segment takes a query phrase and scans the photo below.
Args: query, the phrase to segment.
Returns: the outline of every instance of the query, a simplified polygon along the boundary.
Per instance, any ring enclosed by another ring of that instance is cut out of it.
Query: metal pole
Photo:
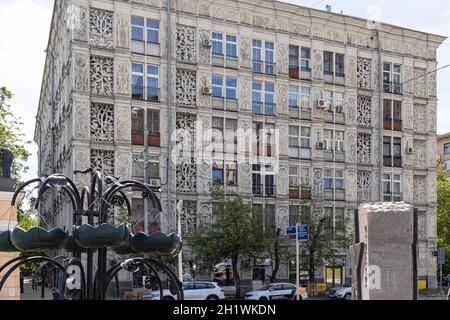
[[[181,214],[183,202],[183,200],[180,200],[178,203],[176,208],[177,212],[178,223],[177,228],[180,239],[182,239],[182,235],[181,218]],[[180,281],[183,281],[183,263],[182,250],[180,250],[178,257],[178,269],[179,277]]]
[[[171,18],[171,14],[172,0],[166,0],[167,27],[167,93],[167,97],[168,123],[167,127],[168,141],[167,171],[166,175],[167,177],[167,208],[168,212],[166,214],[168,220],[170,221],[171,217],[171,197],[172,175],[171,169],[172,157],[172,33]]]
[[[379,150],[380,154],[379,155],[380,160],[379,167],[379,191],[380,195],[379,199],[382,203],[384,199],[383,194],[383,183],[384,167],[383,148],[383,144],[384,126],[383,121],[384,113],[383,115],[384,110],[383,97],[384,96],[383,91],[383,67],[382,52],[380,36],[378,30],[375,30],[375,34],[377,41],[377,53],[379,65],[379,73],[380,73],[378,81],[379,81],[378,93],[379,121],[379,144],[380,142]]]
[[[442,263],[440,263],[440,290],[442,300],[443,298],[443,282],[442,284],[443,276]]]
[[[300,223],[298,221],[296,224],[296,282],[297,288],[295,289],[299,291],[300,283],[300,266],[299,247],[299,235],[298,231]],[[297,292],[296,296],[296,300],[299,300],[299,292]]]
[[[148,169],[149,165],[148,156],[149,147],[148,140],[149,136],[148,125],[148,111],[146,107],[144,109],[144,184],[148,184],[149,183],[148,178]],[[148,200],[149,202],[149,196],[145,198],[144,199],[144,225],[145,233],[149,233],[149,220],[148,213],[149,205]]]

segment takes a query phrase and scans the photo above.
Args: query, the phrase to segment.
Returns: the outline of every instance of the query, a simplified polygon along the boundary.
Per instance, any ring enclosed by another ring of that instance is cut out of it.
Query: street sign
[[[290,226],[292,227],[288,227],[287,230],[287,235],[295,235],[296,233],[296,227],[294,226]]]
[[[308,241],[309,239],[309,226],[305,224],[306,225],[299,225],[298,228],[298,240],[301,241]],[[295,225],[287,228],[287,235],[295,235],[297,234]]]
[[[445,248],[441,247],[439,248],[438,249],[438,262],[437,260],[438,265],[444,265],[445,263]]]

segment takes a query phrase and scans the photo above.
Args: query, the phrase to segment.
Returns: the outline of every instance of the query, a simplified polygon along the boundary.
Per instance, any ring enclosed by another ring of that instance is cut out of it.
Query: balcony
[[[136,85],[132,85],[132,99],[139,100],[149,101],[158,102],[160,101],[160,89],[158,88],[140,86]]]
[[[214,97],[213,95],[212,102],[212,108],[216,110],[230,111],[237,112],[238,110],[238,100],[236,99],[231,99],[223,97]]]
[[[393,94],[402,95],[403,90],[402,85],[401,83],[391,82],[383,82],[383,86],[384,90],[385,93],[389,93]]]
[[[159,57],[160,55],[160,44],[158,43],[145,42],[141,40],[132,39],[131,42],[131,51],[134,53],[146,55]]]
[[[266,185],[256,184],[258,185],[253,184],[252,188],[253,192],[253,195],[256,197],[264,197],[275,198],[276,196],[276,186],[272,185]]]
[[[311,159],[311,148],[304,148],[297,146],[289,146],[289,157],[293,159]]]
[[[253,113],[259,115],[272,116],[272,117],[276,116],[276,104],[272,103],[266,103],[255,101],[253,101]]]
[[[132,144],[135,145],[144,146],[144,134],[142,131],[134,130],[132,132]],[[148,145],[154,147],[160,147],[160,135],[158,134],[149,134],[148,139]]]
[[[266,62],[257,60],[253,60],[253,72],[258,73],[270,75],[276,75],[277,70],[276,69],[276,64],[271,62]]]
[[[389,119],[385,119],[383,120],[384,128],[385,130],[396,131],[402,131],[402,120],[395,120]]]

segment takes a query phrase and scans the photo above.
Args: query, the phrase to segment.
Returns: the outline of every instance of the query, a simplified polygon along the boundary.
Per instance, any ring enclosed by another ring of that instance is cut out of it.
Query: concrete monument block
[[[414,293],[417,289],[417,259],[416,250],[417,224],[413,207],[406,203],[375,203],[362,205],[359,209],[355,243],[351,250],[352,261],[356,267],[354,274],[355,293],[355,297],[364,300],[412,300],[417,297]]]

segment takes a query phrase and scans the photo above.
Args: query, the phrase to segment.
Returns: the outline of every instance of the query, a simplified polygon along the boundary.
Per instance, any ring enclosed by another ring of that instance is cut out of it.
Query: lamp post
[[[177,229],[178,235],[180,239],[182,238],[181,221],[181,214],[183,206],[183,200],[180,200],[177,204],[176,211],[177,209],[177,220],[178,218]],[[178,266],[179,278],[182,282],[183,280],[183,267],[182,250],[180,250],[178,257]]]

